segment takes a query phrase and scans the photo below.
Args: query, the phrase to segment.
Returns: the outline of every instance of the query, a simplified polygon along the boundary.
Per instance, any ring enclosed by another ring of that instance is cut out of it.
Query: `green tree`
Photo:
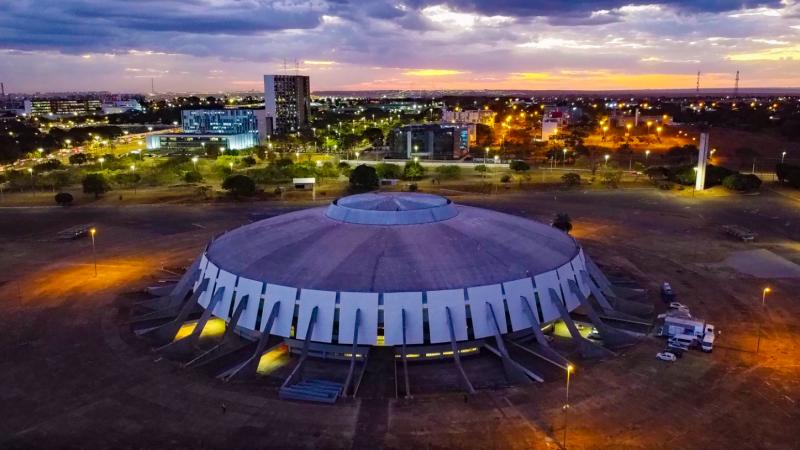
[[[426,169],[418,162],[412,161],[408,161],[404,167],[403,174],[403,178],[415,180],[420,178],[425,175]]]
[[[186,183],[195,183],[202,182],[203,178],[202,174],[197,171],[188,171],[184,174],[183,178]]]
[[[80,165],[84,164],[88,161],[88,157],[86,154],[82,153],[77,153],[69,156],[68,161],[69,159],[69,164],[74,165]]]
[[[622,171],[618,169],[614,168],[608,168],[602,172],[602,183],[611,188],[617,188],[621,180],[622,175]]]
[[[509,165],[510,169],[516,172],[524,172],[530,170],[530,165],[523,161],[517,160],[513,161],[511,161]]]
[[[59,205],[64,207],[68,206],[72,203],[74,199],[72,195],[72,194],[65,192],[60,192],[54,196],[55,202]]]
[[[111,190],[110,185],[105,177],[102,173],[89,173],[83,178],[82,182],[83,192],[89,194],[94,194],[95,198],[99,198],[99,196]]]
[[[351,171],[349,178],[350,186],[355,190],[371,190],[377,188],[379,183],[379,180],[376,169],[365,164],[361,164]]]
[[[570,216],[566,213],[561,212],[556,214],[551,224],[555,228],[562,230],[566,233],[570,232],[572,228],[572,224]]]
[[[251,196],[255,194],[256,190],[255,182],[250,177],[239,174],[226,177],[222,184],[222,188],[228,191],[236,197],[243,196]]]
[[[569,188],[579,186],[581,182],[581,176],[577,173],[572,172],[561,175],[561,179],[565,187]]]
[[[402,174],[402,167],[396,164],[386,163],[380,163],[375,166],[376,173],[380,179],[395,179],[400,178]]]

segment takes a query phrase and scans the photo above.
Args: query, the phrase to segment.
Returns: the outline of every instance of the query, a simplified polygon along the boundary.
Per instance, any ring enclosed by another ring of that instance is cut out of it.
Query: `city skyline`
[[[794,0],[770,1],[664,1],[526,2],[414,1],[403,3],[372,1],[355,3],[288,1],[175,0],[152,7],[153,2],[70,0],[66,1],[20,1],[5,5],[0,13],[0,75],[8,92],[109,90],[115,92],[149,92],[152,78],[158,92],[261,90],[263,73],[298,73],[314,77],[314,90],[442,89],[560,89],[565,90],[694,89],[699,70],[701,88],[733,88],[736,70],[741,71],[740,88],[800,87],[800,3]]]

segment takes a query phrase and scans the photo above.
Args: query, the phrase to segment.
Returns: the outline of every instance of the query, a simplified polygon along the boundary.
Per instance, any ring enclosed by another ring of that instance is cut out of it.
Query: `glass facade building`
[[[243,109],[226,109],[222,110],[182,110],[182,123],[183,133],[175,134],[155,134],[147,137],[147,148],[153,150],[237,150],[249,148],[259,145],[259,128],[257,115],[255,110]]]
[[[461,159],[469,155],[469,131],[467,126],[451,124],[415,124],[400,127],[391,131],[388,138],[389,153],[387,157],[401,159],[409,159],[416,157],[428,159],[445,160]]]
[[[182,111],[182,124],[183,132],[189,134],[227,134],[258,133],[258,128],[257,119],[254,110],[244,109],[227,109],[223,110],[186,110]]]

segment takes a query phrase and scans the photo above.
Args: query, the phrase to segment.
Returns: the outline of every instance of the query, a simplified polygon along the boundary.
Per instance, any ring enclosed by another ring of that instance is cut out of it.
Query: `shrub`
[[[405,165],[403,172],[403,178],[408,179],[418,179],[425,175],[426,170],[419,162],[409,161]]]
[[[563,175],[562,174],[561,179],[563,183],[566,187],[572,187],[580,185],[581,181],[581,176],[577,173],[567,173]]]
[[[197,171],[188,171],[184,174],[183,178],[186,183],[193,183],[202,182],[203,180],[203,176]]]
[[[396,179],[402,176],[402,167],[396,164],[384,163],[380,163],[375,166],[375,168],[377,175],[380,179]]]
[[[760,186],[762,182],[760,178],[753,174],[744,174],[736,173],[725,177],[722,183],[727,189],[741,192],[745,192],[757,190]]]
[[[417,192],[418,190],[418,185],[415,183],[411,183],[409,186],[409,192]]]
[[[484,164],[479,164],[481,165],[477,165],[474,167],[474,171],[478,172],[483,174],[484,173],[488,171],[488,167]]]
[[[379,180],[376,169],[365,164],[361,164],[351,171],[349,178],[350,186],[356,190],[370,190],[378,187]]]
[[[435,170],[441,179],[456,179],[460,178],[461,174],[461,167],[454,165],[441,165],[443,166],[438,166]]]
[[[58,205],[63,206],[65,207],[70,205],[73,201],[74,200],[73,196],[69,193],[65,192],[59,192],[61,193],[57,193],[54,197],[55,201]]]
[[[507,174],[505,174],[501,177],[500,181],[503,183],[509,183],[511,180],[511,176]]]
[[[88,161],[88,157],[86,154],[82,153],[77,153],[69,156],[68,161],[69,159],[69,164],[74,165],[80,165],[84,164]]]
[[[250,167],[256,164],[256,159],[252,156],[246,156],[240,160],[242,161],[242,162],[245,166]]]
[[[776,166],[775,174],[778,180],[784,183],[786,183],[795,188],[800,188],[800,167],[793,165],[781,163]]]
[[[83,178],[82,182],[83,192],[89,194],[94,194],[95,198],[97,198],[106,192],[111,190],[109,183],[103,174],[99,173],[89,173]]]
[[[251,196],[255,194],[256,189],[255,182],[250,177],[239,174],[226,177],[222,184],[222,188],[228,191],[236,197],[243,196]]]
[[[511,161],[509,165],[510,169],[516,172],[522,172],[530,170],[530,166],[526,162],[518,160]]]
[[[621,179],[622,175],[622,171],[618,169],[609,168],[604,171],[602,175],[602,183],[611,188],[617,188]]]
[[[552,227],[559,229],[567,233],[571,232],[572,226],[571,219],[569,215],[565,213],[557,213],[551,223]]]

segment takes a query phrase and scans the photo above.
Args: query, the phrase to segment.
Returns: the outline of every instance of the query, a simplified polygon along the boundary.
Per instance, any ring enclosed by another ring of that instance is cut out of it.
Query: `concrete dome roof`
[[[553,270],[572,260],[580,252],[576,241],[561,231],[535,221],[484,209],[458,205],[445,198],[428,194],[380,193],[345,197],[326,207],[308,209],[266,219],[230,231],[211,243],[207,252],[209,260],[228,272],[251,279],[292,287],[333,291],[372,292],[396,292],[452,289],[506,282]]]

